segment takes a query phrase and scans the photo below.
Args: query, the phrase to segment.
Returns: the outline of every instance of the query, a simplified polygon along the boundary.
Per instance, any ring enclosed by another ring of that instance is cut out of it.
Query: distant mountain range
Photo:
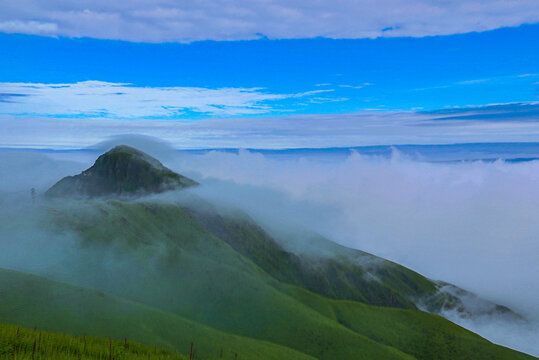
[[[447,144],[430,144],[382,145],[364,146],[321,148],[262,149],[243,149],[250,152],[259,153],[271,158],[284,159],[302,157],[325,159],[345,159],[353,153],[369,156],[389,157],[397,152],[413,160],[432,162],[489,161],[503,160],[511,162],[539,160],[539,142],[515,142],[513,143],[469,143]],[[44,153],[87,153],[99,155],[98,151],[92,148],[62,150],[48,149],[0,148],[0,151],[28,151]],[[182,149],[177,152],[197,155],[201,155],[213,151],[232,153],[236,153],[241,150],[237,148],[210,148],[206,149]]]
[[[503,160],[513,162],[539,160],[539,143],[463,143],[458,144],[414,145],[382,145],[328,148],[267,149],[245,149],[251,152],[262,154],[269,157],[280,158],[293,158],[302,157],[322,159],[345,159],[353,153],[369,156],[375,156],[386,158],[398,153],[412,160],[432,162],[480,161],[489,161]],[[203,154],[214,151],[237,153],[240,149],[200,149],[196,150],[181,150],[188,153],[197,154]]]

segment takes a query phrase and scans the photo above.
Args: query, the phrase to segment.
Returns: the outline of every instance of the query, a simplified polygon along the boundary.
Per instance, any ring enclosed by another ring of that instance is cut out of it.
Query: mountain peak
[[[78,197],[95,197],[116,195],[121,196],[127,195],[131,196],[162,192],[197,185],[198,183],[167,168],[158,160],[139,150],[126,145],[119,145],[98,157],[93,166],[78,175],[63,178],[48,190],[45,195],[51,197],[73,196]]]

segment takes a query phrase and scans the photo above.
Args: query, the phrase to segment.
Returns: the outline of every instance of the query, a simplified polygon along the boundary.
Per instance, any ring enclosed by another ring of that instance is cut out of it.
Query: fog
[[[430,278],[449,282],[477,294],[481,297],[510,307],[528,319],[527,324],[508,324],[505,320],[488,317],[477,319],[464,319],[455,314],[448,313],[443,315],[497,343],[539,356],[539,304],[537,300],[539,292],[539,161],[512,163],[502,161],[488,162],[475,161],[444,163],[432,163],[406,157],[396,151],[389,157],[365,156],[354,153],[342,159],[293,156],[280,159],[248,151],[195,153],[177,152],[166,144],[141,138],[118,138],[100,144],[87,152],[37,154],[33,152],[3,153],[0,162],[1,225],[0,240],[4,250],[0,256],[0,267],[19,268],[35,271],[46,267],[48,263],[36,263],[31,256],[36,241],[42,241],[38,232],[31,232],[38,217],[31,223],[21,223],[20,215],[32,206],[29,189],[34,186],[41,193],[56,180],[89,167],[97,155],[117,143],[128,143],[159,158],[166,166],[203,184],[190,191],[212,202],[241,208],[273,231],[293,227],[313,230],[337,242],[387,258],[413,269]],[[73,251],[59,240],[59,246],[47,247],[46,257],[56,261]],[[19,226],[29,229],[32,236],[21,236],[8,244],[19,244],[5,252],[9,231],[10,237]],[[16,202],[21,207],[11,211]]]
[[[246,208],[252,213],[303,224],[340,243],[385,257],[410,267],[432,278],[445,280],[474,290],[526,310],[539,311],[539,303],[506,299],[506,294],[515,291],[520,299],[530,299],[539,292],[537,255],[539,251],[539,161],[512,164],[501,162],[431,163],[412,161],[395,154],[390,158],[368,158],[353,154],[344,161],[336,163],[302,159],[283,161],[268,159],[261,155],[241,152],[236,154],[213,152],[206,155],[183,159],[179,166],[185,170],[198,171],[210,186],[197,191]]]
[[[238,154],[214,152],[181,160],[177,168],[201,173],[201,183],[209,185],[195,190],[203,196],[241,207],[265,225],[290,224],[306,227],[342,244],[381,256],[411,268],[430,278],[450,282],[491,301],[508,306],[529,319],[529,324],[512,324],[503,319],[488,317],[466,319],[453,314],[443,314],[448,318],[500,344],[538,355],[539,285],[539,161],[509,163],[501,161],[491,162],[431,163],[417,161],[401,156],[397,151],[389,158],[369,157],[353,154],[343,161],[335,162],[304,158],[277,160],[240,150]]]

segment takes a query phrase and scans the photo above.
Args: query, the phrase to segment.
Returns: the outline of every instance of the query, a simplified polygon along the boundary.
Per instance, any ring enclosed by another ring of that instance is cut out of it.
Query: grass
[[[76,218],[69,216],[73,222],[69,225],[78,229],[84,236],[86,242],[95,244],[97,238],[104,244],[114,244],[121,252],[135,258],[145,254],[144,259],[151,258],[154,265],[143,273],[133,272],[132,267],[122,267],[120,261],[108,277],[110,285],[88,281],[84,285],[95,287],[122,297],[128,298],[221,330],[252,338],[270,341],[318,358],[328,359],[365,358],[405,359],[409,357],[396,349],[377,343],[346,328],[324,317],[276,289],[273,284],[275,280],[224,242],[206,231],[180,208],[172,205],[140,204],[130,204],[122,202],[108,202],[97,210],[90,204],[85,212],[79,211]],[[74,276],[80,281],[85,277],[85,273],[78,273]],[[67,222],[62,214],[62,223]],[[94,226],[88,222],[100,224]]]
[[[4,324],[0,324],[0,358],[22,360],[30,359],[35,360],[80,360],[84,359],[115,360],[129,359],[136,360],[189,360],[188,356],[181,355],[168,351],[126,340],[117,340],[86,336],[77,337],[69,335],[47,331],[33,330],[22,327]]]
[[[173,314],[138,303],[113,296],[97,291],[52,281],[36,276],[9,270],[0,270],[0,321],[27,327],[68,333],[78,336],[89,335],[117,339],[128,339],[148,345],[189,355],[191,341],[196,344],[200,357],[209,358],[217,357],[222,348],[226,359],[233,359],[235,353],[239,353],[241,359],[267,359],[278,360],[282,359],[307,360],[312,358],[282,346],[222,332]]]
[[[534,358],[526,354],[493,344],[478,335],[459,326],[441,317],[417,310],[371,306],[353,301],[339,300],[330,300],[296,287],[285,285],[281,288],[287,293],[321,314],[341,324],[354,331],[378,342],[398,349],[419,359],[425,360],[436,359],[450,360],[457,359],[502,359],[513,360]]]
[[[299,286],[324,296],[336,299],[354,300],[374,305],[408,308],[416,308],[410,298],[429,297],[437,290],[435,284],[419,274],[399,265],[358,250],[346,248],[317,235],[305,234],[288,242],[294,243],[294,252],[286,250],[282,240],[274,238],[244,214],[233,216],[222,215],[211,211],[200,211],[194,208],[185,209],[210,232],[226,242],[237,251],[251,260],[266,272],[279,281]],[[324,252],[333,254],[337,256],[321,256]],[[304,249],[314,249],[314,252],[306,253]],[[378,281],[371,281],[374,277]]]

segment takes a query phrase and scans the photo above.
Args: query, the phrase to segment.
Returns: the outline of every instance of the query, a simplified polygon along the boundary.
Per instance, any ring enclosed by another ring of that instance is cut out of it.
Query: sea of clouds
[[[298,156],[277,157],[246,151],[230,152],[214,151],[195,153],[179,152],[158,141],[122,139],[122,143],[130,143],[162,160],[165,165],[200,182],[202,186],[191,191],[208,200],[241,208],[270,229],[294,226],[313,230],[337,242],[381,256],[411,268],[430,278],[449,282],[477,294],[482,298],[508,306],[529,319],[527,324],[510,324],[497,318],[465,319],[449,313],[445,316],[494,342],[539,356],[539,304],[536,299],[539,292],[539,261],[539,161],[512,163],[502,161],[430,162],[413,159],[396,151],[390,156],[367,156],[352,152],[349,156]],[[13,197],[30,199],[30,187],[36,187],[39,195],[62,176],[77,173],[91,165],[97,155],[111,147],[117,140],[96,145],[91,151],[58,153],[4,152],[0,158],[1,202],[3,210]],[[14,249],[9,266],[15,267],[16,252]],[[0,256],[0,266],[6,266],[7,257]],[[2,211],[2,218],[7,219],[6,211]]]
[[[539,180],[539,161],[512,163],[501,161],[488,162],[480,161],[433,163],[413,160],[395,151],[391,157],[365,156],[353,153],[343,160],[335,161],[322,157],[276,159],[252,152],[227,153],[215,151],[198,156],[186,156],[176,165],[177,169],[200,174],[197,178],[208,186],[194,190],[205,197],[241,207],[268,226],[294,225],[314,230],[339,243],[384,257],[413,269],[432,279],[447,281],[477,294],[482,298],[508,306],[528,319],[530,323],[508,323],[506,319],[489,316],[472,319],[461,318],[457,313],[443,313],[445,317],[495,342],[539,356],[539,303],[536,298],[539,293]]]

